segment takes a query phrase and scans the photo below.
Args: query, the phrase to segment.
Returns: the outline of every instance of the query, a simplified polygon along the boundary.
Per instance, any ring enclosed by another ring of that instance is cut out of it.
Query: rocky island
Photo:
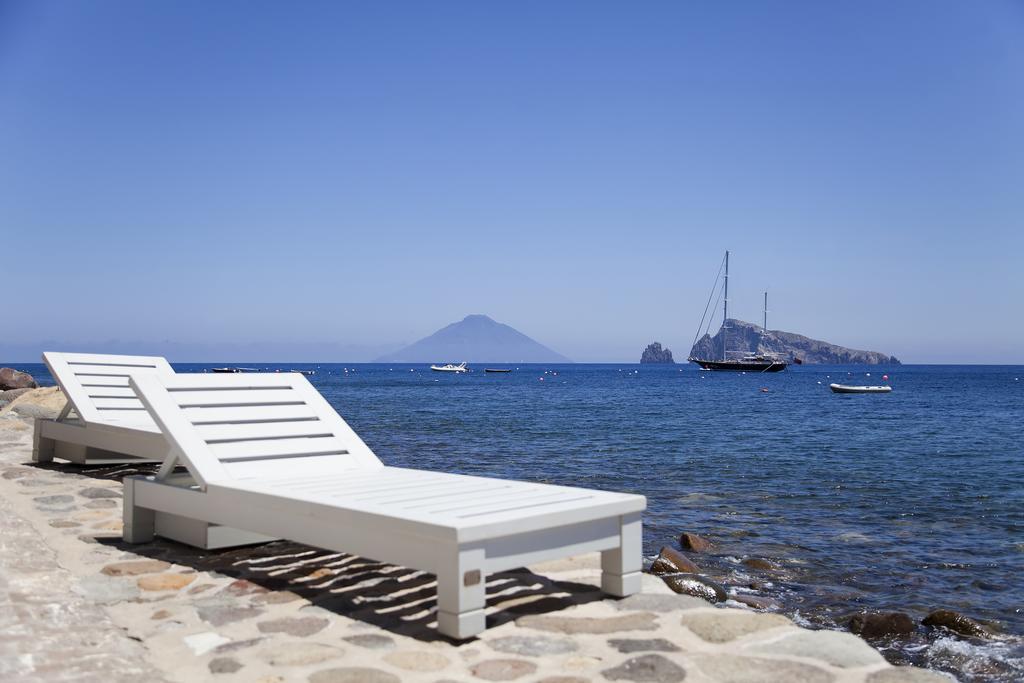
[[[640,364],[674,364],[674,361],[671,350],[667,348],[663,348],[659,342],[653,342],[646,347],[642,354]]]
[[[866,351],[848,348],[789,332],[762,329],[759,325],[736,319],[728,319],[728,339],[729,351],[776,356],[791,362],[811,364],[838,364],[899,365],[900,361],[894,356],[874,351]],[[706,334],[695,343],[690,352],[690,357],[703,358],[720,358],[722,351],[722,331],[713,336]]]

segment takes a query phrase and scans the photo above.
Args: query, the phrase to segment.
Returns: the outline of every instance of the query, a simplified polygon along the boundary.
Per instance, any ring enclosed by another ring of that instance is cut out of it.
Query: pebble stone
[[[109,488],[93,487],[89,487],[79,491],[77,494],[83,497],[92,499],[109,498],[121,498],[121,494]]]
[[[229,673],[233,673],[243,668],[243,664],[237,660],[229,657],[219,657],[212,660],[208,663],[208,667],[211,673],[216,674]]]
[[[414,650],[415,651],[396,651],[387,653],[382,660],[391,665],[404,670],[422,672],[435,672],[446,668],[450,662],[446,657],[440,654],[431,652]]]
[[[537,683],[590,683],[590,679],[573,676],[566,676],[559,675],[555,676],[551,676],[538,680]]]
[[[607,680],[662,683],[671,683],[684,680],[686,676],[685,670],[677,664],[661,655],[655,654],[648,654],[632,658],[613,668],[603,671],[602,674]]]
[[[54,506],[70,504],[74,502],[74,497],[70,495],[50,495],[48,496],[40,496],[33,498],[33,501],[38,504],[44,506]]]
[[[599,634],[643,630],[656,630],[656,618],[654,614],[641,612],[632,614],[608,617],[569,617],[542,615],[530,615],[519,618],[516,622],[519,627],[569,634]]]
[[[329,623],[327,619],[316,617],[285,617],[261,622],[256,625],[262,633],[282,633],[299,637],[305,637],[316,633],[327,627]]]
[[[92,500],[82,506],[88,509],[106,509],[115,508],[120,505],[117,501],[106,498]]]
[[[679,652],[680,648],[671,642],[663,638],[654,638],[652,639],[610,639],[607,643],[621,653],[630,653],[647,651],[662,652]]]
[[[799,631],[779,640],[754,646],[750,649],[755,651],[774,655],[785,654],[822,660],[840,668],[848,668],[883,663],[884,659],[881,654],[860,638],[852,634],[824,630],[820,631]]]
[[[675,594],[664,594],[638,593],[623,599],[608,601],[617,609],[623,611],[640,611],[664,613],[665,612],[708,607],[707,602],[701,599],[690,596]]]
[[[197,609],[198,617],[216,628],[232,623],[256,617],[264,614],[263,610],[253,607],[224,604],[203,605]]]
[[[347,636],[342,639],[363,648],[374,650],[387,650],[394,649],[396,646],[394,639],[386,635],[374,634],[358,634],[351,636]]]
[[[107,565],[101,569],[101,573],[110,576],[118,577],[123,576],[130,576],[162,572],[170,568],[170,564],[166,562],[158,560],[139,560],[137,561],[129,561],[119,562]]]
[[[755,632],[777,627],[792,626],[792,622],[784,616],[769,613],[741,612],[730,613],[717,610],[713,612],[703,612],[684,614],[680,622],[705,641],[715,643],[724,643]]]
[[[379,669],[366,667],[342,667],[318,671],[309,676],[309,683],[401,683],[400,678],[393,674]]]
[[[269,649],[259,653],[259,657],[273,666],[278,667],[310,665],[341,657],[345,654],[343,649],[320,643],[310,642],[290,642],[279,644]]]
[[[506,636],[487,641],[488,645],[495,650],[507,654],[513,654],[529,656],[540,656],[571,653],[578,649],[578,645],[570,639],[561,639],[539,636]]]
[[[731,654],[705,656],[697,659],[696,664],[700,671],[719,683],[758,683],[766,681],[784,681],[788,683],[832,683],[836,678],[827,671],[805,663],[774,659],[738,657]]]
[[[179,590],[189,584],[195,579],[195,575],[173,574],[159,574],[140,577],[137,581],[139,588],[145,591],[158,591]]]
[[[497,659],[480,662],[472,666],[470,670],[475,677],[490,681],[511,681],[534,673],[538,667],[533,662],[513,659]]]

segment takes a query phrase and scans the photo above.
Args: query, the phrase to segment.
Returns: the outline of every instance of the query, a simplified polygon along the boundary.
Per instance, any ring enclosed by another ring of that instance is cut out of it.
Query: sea
[[[909,636],[871,641],[891,662],[929,667],[968,681],[1024,681],[1024,366],[794,366],[778,374],[707,373],[691,365],[580,364],[553,365],[499,365],[512,373],[486,373],[480,364],[465,374],[432,372],[426,364],[321,364],[241,363],[265,371],[300,369],[316,372],[309,379],[386,464],[631,492],[647,496],[643,548],[650,561],[662,546],[678,546],[680,532],[694,532],[715,543],[711,551],[690,556],[707,575],[734,594],[758,597],[804,626],[844,630],[851,616],[862,611],[900,611],[919,621],[934,609],[951,609],[986,625],[992,638],[965,638],[922,626]],[[872,395],[832,394],[829,383],[892,385],[892,393]],[[178,372],[200,372],[231,363],[173,365]],[[17,365],[45,382],[49,377],[43,365]]]

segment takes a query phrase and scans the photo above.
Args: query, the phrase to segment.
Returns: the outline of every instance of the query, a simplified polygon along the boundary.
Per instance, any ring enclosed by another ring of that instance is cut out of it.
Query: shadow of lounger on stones
[[[214,551],[203,550],[159,538],[148,544],[126,545],[119,536],[97,531],[87,539],[131,553],[234,578],[239,587],[220,590],[224,600],[251,601],[257,594],[278,593],[277,599],[287,599],[287,593],[292,593],[320,608],[424,641],[447,639],[436,632],[436,580],[432,574],[285,541]],[[576,582],[554,581],[521,568],[493,574],[487,578],[488,628],[494,627],[528,614],[541,614],[608,598],[595,586]],[[126,476],[155,474],[159,465],[153,463],[97,465],[29,462],[26,466],[81,477],[120,482]]]
[[[128,545],[119,537],[97,536],[94,541],[131,553],[233,578],[233,583],[215,592],[206,591],[196,596],[197,601],[215,599],[240,605],[289,600],[291,593],[324,610],[423,641],[449,640],[436,631],[436,581],[432,574],[345,554],[330,552],[286,540],[219,551],[206,551],[159,538],[148,544]],[[523,568],[489,575],[487,583],[488,628],[492,628],[525,615],[547,613],[606,598],[597,586],[575,582],[553,581]],[[202,583],[196,582],[189,590],[194,590]]]

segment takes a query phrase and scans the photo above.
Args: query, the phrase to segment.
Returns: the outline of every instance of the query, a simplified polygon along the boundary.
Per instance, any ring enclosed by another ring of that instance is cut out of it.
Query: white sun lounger
[[[37,418],[35,422],[33,456],[34,462],[49,462],[56,458],[79,464],[97,465],[130,463],[163,462],[170,448],[169,443],[128,382],[130,378],[142,374],[154,374],[164,377],[174,377],[175,372],[163,357],[45,352],[42,358],[68,400],[58,419]],[[271,541],[270,537],[175,515],[161,515],[157,522],[162,536],[207,549],[221,548]],[[224,376],[212,375],[214,383]]]
[[[136,462],[141,460],[162,461],[168,447],[159,429],[129,385],[129,378],[140,373],[153,373],[173,377],[174,371],[163,357],[44,352],[43,359],[67,399],[64,410],[56,420],[36,418],[33,461],[47,462],[57,458],[80,464],[102,464]]]
[[[148,542],[157,533],[160,514],[186,516],[434,573],[438,581],[438,630],[453,638],[466,638],[485,630],[485,578],[489,573],[586,552],[601,551],[602,589],[620,597],[639,591],[641,580],[641,513],[646,504],[643,496],[385,466],[301,374],[232,375],[228,384],[203,375],[151,375],[134,376],[130,382],[173,446],[157,477],[126,477],[124,484],[124,539],[130,543]],[[185,465],[189,475],[174,475],[176,465]]]

